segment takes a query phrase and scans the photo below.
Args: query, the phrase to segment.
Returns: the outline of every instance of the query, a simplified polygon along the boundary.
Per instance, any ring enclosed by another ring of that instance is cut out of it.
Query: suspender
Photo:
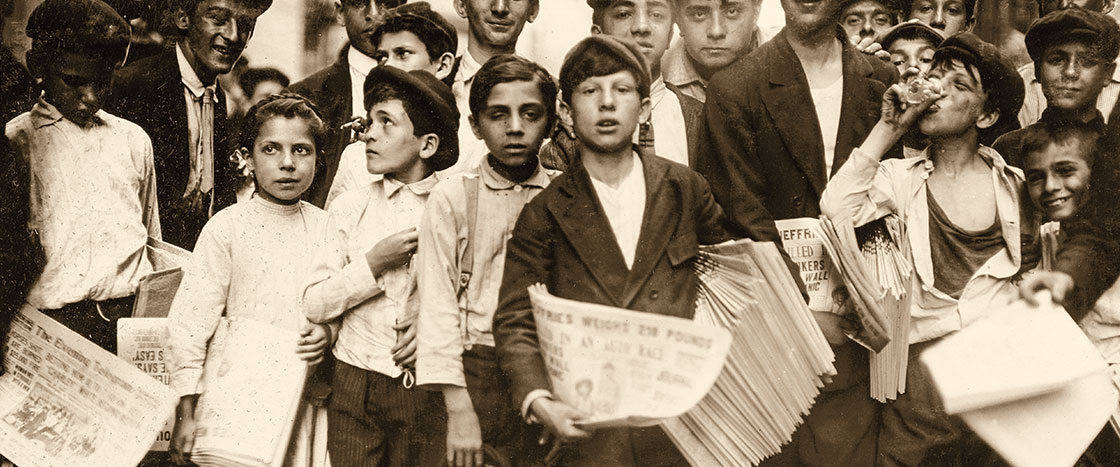
[[[465,252],[459,262],[460,270],[457,295],[460,312],[460,329],[461,339],[465,348],[469,350],[471,345],[467,343],[468,335],[467,319],[468,305],[466,292],[471,279],[473,267],[473,245],[470,238],[476,232],[480,177],[462,177],[467,205],[467,228]]]

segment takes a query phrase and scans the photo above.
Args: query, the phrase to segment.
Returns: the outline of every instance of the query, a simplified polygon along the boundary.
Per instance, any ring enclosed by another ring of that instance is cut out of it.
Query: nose
[[[79,88],[80,96],[80,100],[83,105],[88,108],[93,108],[97,107],[98,101],[97,93],[95,87],[92,85],[84,85]]]
[[[861,38],[873,37],[875,34],[872,21],[864,21],[861,27],[860,34]]]
[[[1054,193],[1059,191],[1063,188],[1058,177],[1051,174],[1047,174],[1044,186],[1044,190],[1048,193]]]
[[[723,20],[719,14],[714,14],[712,23],[707,32],[708,38],[714,40],[721,40],[725,38],[727,34],[727,30]]]
[[[1067,64],[1062,70],[1063,77],[1071,78],[1075,79],[1079,76],[1080,72],[1080,68],[1077,59],[1071,59]]]
[[[645,8],[640,8],[635,13],[635,20],[631,26],[631,34],[634,36],[649,36],[652,32],[652,28],[649,20],[648,13]]]
[[[509,4],[509,0],[493,0],[491,3],[491,13],[498,17],[502,17],[506,16],[510,13]]]
[[[508,127],[507,128],[507,134],[522,134],[524,125],[523,126],[522,118],[520,114],[514,113],[510,118]]]
[[[291,147],[283,151],[283,155],[280,161],[280,170],[290,171],[294,170],[294,159],[292,154]]]
[[[945,20],[945,13],[943,7],[937,7],[934,13],[934,16],[931,21],[931,25],[932,27],[944,29],[946,25]]]
[[[614,109],[616,100],[615,91],[612,89],[606,89],[601,93],[600,102],[600,108],[605,110]]]

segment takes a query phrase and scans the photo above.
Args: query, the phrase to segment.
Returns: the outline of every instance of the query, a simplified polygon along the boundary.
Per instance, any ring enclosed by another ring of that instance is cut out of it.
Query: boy
[[[850,42],[857,45],[861,40],[874,38],[883,34],[890,28],[899,23],[901,14],[900,7],[891,0],[847,0],[842,4],[840,14],[840,25],[845,32]]]
[[[682,40],[676,45],[669,48],[662,59],[661,65],[665,83],[679,89],[681,94],[705,103],[707,82],[714,73],[754,50],[762,41],[757,24],[761,4],[760,0],[674,0],[672,4],[674,22],[679,29]]]
[[[906,87],[897,83],[884,94],[881,118],[824,190],[821,202],[822,213],[832,218],[850,218],[857,228],[891,213],[900,216],[906,224],[912,247],[911,258],[916,273],[912,286],[912,321],[909,337],[911,346],[905,393],[884,406],[878,442],[878,460],[887,465],[920,465],[937,462],[954,465],[977,460],[965,457],[973,439],[961,429],[962,423],[942,412],[934,389],[917,360],[925,348],[981,317],[986,310],[1008,304],[1016,297],[1012,279],[1023,267],[1023,243],[1032,241],[1038,227],[1029,216],[1021,216],[1022,172],[1005,164],[997,152],[977,143],[980,130],[1016,116],[1024,92],[1014,67],[992,46],[970,33],[962,33],[945,40],[936,51],[929,77],[942,81],[943,91],[901,111]],[[929,138],[930,146],[917,157],[879,161],[912,125]]]
[[[480,463],[479,445],[485,443],[514,465],[528,464],[535,439],[525,434],[515,408],[511,407],[508,382],[498,366],[491,329],[506,252],[506,241],[523,206],[547,186],[557,172],[542,168],[536,153],[555,122],[557,90],[552,78],[540,65],[513,55],[498,55],[483,65],[475,76],[470,98],[472,130],[489,146],[490,154],[477,167],[447,177],[432,190],[421,222],[418,251],[418,289],[421,305],[418,333],[417,384],[442,392],[448,413],[448,465]]]
[[[892,27],[879,36],[877,40],[890,55],[890,60],[900,75],[910,68],[916,68],[923,74],[928,73],[935,49],[944,40],[944,36],[937,30],[917,20],[911,20]]]
[[[424,70],[447,83],[452,70],[457,43],[457,35],[454,27],[440,15],[432,10],[427,2],[418,2],[399,6],[385,12],[384,22],[375,29],[370,40],[375,49],[375,57],[381,65],[389,65],[405,71]],[[373,181],[376,177],[367,171],[363,145],[351,143],[343,152],[339,159],[338,168],[326,201],[327,207],[339,195],[350,189]]]
[[[1047,102],[1039,120],[1031,125],[1046,124],[1051,126],[1078,121],[1103,131],[1105,122],[1097,106],[1098,98],[1105,86],[1110,82],[1116,67],[1115,61],[1120,51],[1120,26],[1110,17],[1104,14],[1078,8],[1057,10],[1036,21],[1027,32],[1026,41],[1028,51],[1034,61],[1035,75]],[[1023,167],[1025,155],[1022,150],[1026,128],[1002,135],[993,145],[1010,166]]]
[[[334,0],[337,22],[344,26],[349,41],[335,63],[292,85],[290,91],[307,97],[321,110],[331,131],[327,146],[318,148],[324,170],[318,170],[312,186],[303,198],[319,207],[324,207],[339,166],[339,160],[344,149],[351,145],[349,131],[344,131],[339,128],[355,116],[367,115],[363,107],[364,79],[377,64],[376,48],[372,41],[372,34],[386,10],[404,4],[405,0]],[[363,145],[355,144],[359,149]]]
[[[333,465],[437,465],[441,457],[445,427],[442,400],[437,394],[412,389],[411,370],[415,352],[415,277],[410,263],[417,246],[417,228],[429,192],[437,181],[434,172],[455,164],[458,115],[450,88],[426,71],[407,72],[388,66],[380,66],[372,70],[364,83],[368,122],[362,137],[365,144],[368,170],[384,177],[341,195],[329,208],[336,229],[325,234],[336,237],[318,254],[310,283],[303,293],[305,311],[311,322],[322,323],[341,318],[343,322],[332,352],[336,360],[328,405],[328,451]]]
[[[467,120],[469,113],[469,98],[474,76],[483,64],[496,55],[516,53],[516,46],[525,25],[534,21],[540,11],[540,0],[454,0],[454,7],[457,14],[468,23],[467,44],[462,55],[457,58],[452,87],[461,116],[459,136],[461,147],[459,161],[448,173],[458,172],[475,166],[487,155],[488,147],[474,136]]]
[[[115,68],[124,61],[129,39],[129,25],[109,6],[99,0],[47,0],[37,7],[28,20],[27,33],[33,44],[26,57],[32,75],[41,81],[44,93],[30,110],[7,123],[5,133],[16,155],[30,166],[30,229],[40,235],[46,258],[44,270],[27,295],[28,303],[112,353],[116,347],[116,319],[131,314],[132,299],[140,278],[152,270],[144,250],[148,237],[161,237],[151,141],[139,126],[101,110]]]
[[[1021,130],[1022,148],[1024,156],[1024,169],[1028,193],[1037,210],[1042,214],[1044,222],[1066,220],[1077,212],[1088,196],[1087,191],[1096,144],[1102,128],[1074,120],[1075,121],[1039,122]]]
[[[175,0],[168,3],[173,23],[183,37],[157,55],[134,62],[123,68],[114,77],[112,111],[141,126],[151,138],[155,154],[159,208],[166,242],[191,250],[202,228],[213,214],[236,201],[237,169],[228,156],[235,150],[232,139],[236,134],[227,117],[225,94],[217,83],[217,76],[229,73],[245,48],[259,16],[271,6],[271,0]]]
[[[971,31],[974,24],[974,17],[976,0],[912,0],[905,7],[903,11],[909,15],[907,19],[917,19],[941,31],[947,38],[959,32]]]
[[[649,87],[650,79],[637,44],[597,34],[578,43],[566,56],[560,73],[561,117],[573,125],[579,152],[570,168],[523,208],[509,241],[493,331],[500,365],[510,378],[512,395],[523,416],[542,422],[547,430],[563,439],[556,462],[561,465],[684,465],[684,459],[660,428],[611,428],[588,433],[572,425],[582,415],[574,408],[553,398],[538,344],[527,288],[539,282],[547,286],[551,294],[565,298],[687,318],[693,317],[697,278],[689,266],[700,245],[719,242],[729,238],[721,227],[722,211],[712,197],[705,181],[694,171],[641,151],[632,142],[632,133],[650,112]]]

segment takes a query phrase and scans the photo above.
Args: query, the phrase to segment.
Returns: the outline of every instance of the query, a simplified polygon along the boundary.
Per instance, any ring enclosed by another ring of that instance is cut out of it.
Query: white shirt
[[[1042,86],[1035,75],[1034,63],[1027,63],[1018,69],[1019,74],[1024,79],[1025,91],[1024,101],[1018,116],[1023,128],[1040,120],[1042,113],[1047,108],[1047,102],[1042,90]],[[1120,95],[1120,66],[1117,67],[1110,80],[1102,89],[1097,99],[1096,106],[1107,123],[1110,114]],[[1120,58],[1116,63],[1120,65]]]
[[[484,142],[476,137],[471,128],[468,120],[470,115],[469,100],[470,91],[474,76],[482,66],[468,51],[461,56],[458,70],[452,88],[460,115],[458,134],[460,152],[457,162],[449,168],[441,171],[441,175],[458,173],[476,167],[483,158],[489,151]]]
[[[821,88],[810,88],[818,121],[821,131],[825,158],[826,178],[831,176],[840,117],[843,92],[843,79],[841,75],[829,85]]]
[[[651,120],[654,128],[654,145],[655,155],[689,166],[688,148],[685,122],[679,99],[676,94],[667,88],[662,76],[651,83],[650,95],[652,106]],[[636,132],[635,143],[639,140]]]
[[[140,279],[152,270],[144,249],[148,237],[161,238],[152,147],[149,137],[138,125],[100,110],[95,115],[96,123],[85,129],[64,118],[59,111],[41,98],[30,111],[14,118],[5,127],[6,134],[17,154],[27,160],[30,172],[30,228],[38,231],[46,259],[44,270],[29,292],[26,300],[38,309],[55,309],[84,300],[105,300],[133,295]]]
[[[364,54],[353,47],[348,48],[347,57],[351,84],[352,102],[352,116],[366,116],[366,111],[364,105],[364,82],[370,71],[378,65],[375,59]]]
[[[338,168],[328,193],[325,206],[328,210],[335,198],[350,190],[365,186],[382,178],[381,174],[371,174],[368,170],[364,143],[356,142],[346,146],[341,155]]]
[[[632,153],[633,160],[632,167],[628,174],[624,175],[617,186],[613,188],[590,175],[592,184],[605,213],[628,268],[632,267],[640,233],[643,218],[646,199],[646,189],[643,166],[639,157]]]
[[[375,279],[364,255],[380,241],[405,229],[418,227],[429,192],[439,180],[433,175],[408,186],[388,177],[340,195],[329,208],[334,228],[315,260],[309,283],[303,294],[305,313],[312,322],[323,323],[342,317],[343,321],[332,353],[335,357],[350,365],[396,378],[403,372],[394,362],[390,350],[398,339],[392,325],[405,316],[407,303],[417,298],[413,295],[415,278],[406,265],[385,271]]]
[[[184,87],[184,98],[186,103],[188,128],[191,159],[189,180],[184,192],[184,196],[189,195],[195,188],[201,176],[199,172],[203,165],[201,161],[202,155],[201,129],[202,114],[201,97],[208,88],[214,97],[214,105],[217,106],[217,85],[216,80],[208,86],[203,84],[187,60],[180,45],[176,44],[176,55],[182,83]],[[213,190],[210,191],[209,208],[213,215]],[[219,154],[214,153],[213,157],[223,157]],[[214,165],[212,161],[211,166],[212,171]],[[217,146],[211,146],[216,150]]]

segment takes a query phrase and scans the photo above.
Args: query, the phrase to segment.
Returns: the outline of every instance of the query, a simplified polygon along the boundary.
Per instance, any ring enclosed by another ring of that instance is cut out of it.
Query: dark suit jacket
[[[822,138],[806,76],[784,30],[754,51],[713,76],[707,89],[703,137],[695,169],[708,178],[716,198],[727,212],[732,234],[745,237],[752,231],[764,231],[766,236],[750,235],[754,239],[778,241],[777,232],[766,228],[767,216],[777,219],[820,216],[819,199],[827,181]],[[891,66],[858,51],[844,41],[843,56],[843,97],[832,172],[843,165],[853,148],[860,145],[879,117],[881,99],[887,87],[897,81],[897,72]],[[756,205],[760,202],[768,212],[758,212]]]
[[[187,110],[181,77],[174,48],[168,48],[159,54],[134,62],[115,73],[112,94],[107,107],[110,113],[131,121],[142,127],[152,140],[157,184],[157,192],[163,240],[191,250],[202,228],[209,219],[207,211],[188,209],[182,201],[190,171],[190,150]],[[224,93],[218,86],[214,111],[214,212],[236,202],[236,167],[230,161],[230,156],[235,148],[227,120]]]
[[[523,208],[508,246],[499,303],[494,320],[494,331],[500,364],[510,378],[513,401],[518,407],[532,390],[551,388],[538,343],[527,287],[542,282],[555,296],[635,310],[687,318],[693,317],[697,280],[690,266],[701,244],[717,243],[728,238],[722,227],[722,211],[713,198],[705,181],[696,173],[683,166],[654,156],[642,155],[646,185],[646,205],[632,270],[627,268],[608,221],[585,169],[577,162]],[[598,458],[606,465],[643,463],[633,456],[646,450],[652,456],[679,456],[660,429],[647,430],[599,430],[589,441],[578,443],[564,463],[579,464]],[[669,452],[654,454],[662,446]]]
[[[290,86],[289,91],[302,95],[312,101],[322,113],[330,130],[328,135],[326,147],[319,149],[320,158],[312,185],[302,198],[320,207],[324,206],[332,182],[337,172],[341,153],[349,141],[349,134],[338,128],[353,116],[351,86],[351,81],[347,56],[348,47],[343,49],[337,62]]]

